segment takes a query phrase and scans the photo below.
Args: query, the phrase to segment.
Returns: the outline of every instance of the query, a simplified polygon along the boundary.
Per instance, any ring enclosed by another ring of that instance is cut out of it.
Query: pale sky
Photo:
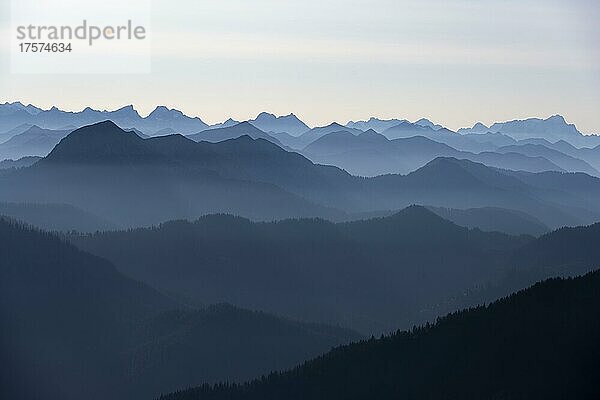
[[[596,0],[460,0],[453,1],[349,0],[152,0],[152,73],[124,75],[23,75],[10,73],[9,46],[10,0],[0,0],[0,102],[17,100],[45,107],[55,105],[66,110],[80,110],[86,106],[110,110],[131,103],[144,115],[158,105],[172,106],[212,124],[232,117],[239,120],[251,119],[263,110],[281,115],[293,112],[310,125],[323,125],[335,120],[341,123],[371,117],[416,119],[425,117],[453,129],[472,125],[479,120],[486,123],[533,116],[540,117],[561,114],[585,133],[600,133],[600,2]]]

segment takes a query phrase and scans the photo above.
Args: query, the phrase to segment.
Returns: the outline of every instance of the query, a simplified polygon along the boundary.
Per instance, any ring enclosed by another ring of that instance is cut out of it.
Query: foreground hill
[[[162,397],[161,400],[241,400],[310,399],[345,400],[374,398],[382,400],[394,399],[597,399],[600,395],[600,387],[596,384],[600,378],[600,343],[597,339],[600,335],[600,273],[595,272],[575,279],[555,279],[544,282],[489,305],[452,314],[440,320],[434,325],[397,333],[391,336],[342,347],[288,372],[279,373],[239,386],[200,387]]]
[[[424,208],[414,206],[386,218],[335,224],[320,220],[290,220],[273,223],[253,223],[245,219],[221,215],[204,217],[193,223],[179,221],[167,223],[153,228],[72,236],[71,241],[83,249],[111,260],[124,273],[167,292],[176,293],[203,303],[228,302],[249,308],[260,309],[305,320],[328,322],[352,327],[366,333],[378,333],[428,320],[443,312],[436,305],[463,291],[499,278],[506,264],[502,260],[513,250],[532,239],[465,229],[445,220]]]
[[[274,369],[286,368],[338,345],[359,338],[354,332],[320,325],[300,323],[224,305],[213,306],[196,310],[184,306],[146,286],[122,275],[107,261],[81,251],[50,234],[40,232],[0,218],[0,318],[2,322],[0,333],[0,358],[3,368],[0,378],[0,399],[17,399],[71,400],[80,399],[138,399],[151,398],[163,393],[207,381],[247,379]]]

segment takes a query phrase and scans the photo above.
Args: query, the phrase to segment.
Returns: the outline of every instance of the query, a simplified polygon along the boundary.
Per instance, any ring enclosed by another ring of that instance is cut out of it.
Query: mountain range
[[[354,175],[367,176],[374,176],[393,173],[407,174],[423,166],[437,157],[452,157],[466,159],[493,167],[533,172],[554,171],[586,172],[596,176],[600,173],[586,162],[543,147],[537,152],[510,146],[503,147],[495,152],[472,153],[465,151],[459,151],[454,148],[423,136],[414,136],[389,140],[383,135],[371,130],[357,135],[345,131],[328,134],[313,142],[303,149],[302,153],[316,163],[339,166]],[[542,157],[547,154],[548,158]],[[552,158],[555,162],[548,160]]]
[[[503,263],[490,255],[507,254],[531,239],[470,230],[455,225],[420,207],[411,207],[385,218],[336,224],[320,220],[285,221],[273,223],[253,223],[247,220],[228,216],[207,216],[193,223],[180,221],[165,224],[155,228],[142,228],[132,231],[99,233],[95,235],[73,236],[72,241],[84,250],[109,259],[125,274],[166,292],[179,294],[202,303],[226,302],[300,319],[348,326],[366,334],[377,333],[427,320],[440,314],[432,305],[442,303],[463,290],[495,280],[502,272]],[[235,244],[235,251],[231,251],[230,244]],[[172,260],[171,254],[181,255]]]
[[[542,138],[552,142],[563,140],[577,147],[594,147],[600,145],[600,136],[592,135],[583,135],[577,129],[574,124],[568,124],[562,115],[554,115],[545,119],[535,118],[530,118],[523,120],[517,120],[493,123],[489,128],[480,123],[475,124],[473,128],[466,128],[459,130],[459,133],[500,133],[505,134],[517,140],[533,138]]]
[[[293,114],[278,116],[265,112],[248,121],[229,120],[211,127],[200,119],[161,105],[144,118],[130,105],[114,111],[44,109],[19,103],[0,104],[0,188],[0,363],[0,398],[14,399],[213,399],[463,399],[598,398],[600,312],[600,232],[600,144],[561,117],[509,121],[453,131],[430,120],[378,119],[310,127]]]
[[[348,400],[372,398],[383,399],[519,399],[523,398],[564,399],[568,398],[593,399],[600,396],[598,384],[600,349],[597,338],[600,334],[600,272],[596,272],[574,279],[554,279],[546,281],[488,305],[453,313],[435,323],[383,337],[341,347],[288,371],[280,372],[240,385],[223,384],[216,386],[205,385],[163,396],[160,400],[244,400],[307,399]]]
[[[457,133],[423,118],[413,123],[402,119],[381,120],[373,117],[365,121],[349,122],[344,126],[336,123],[312,129],[293,114],[279,117],[265,112],[259,114],[255,119],[240,123],[231,119],[219,124],[209,126],[197,118],[189,117],[177,110],[159,106],[146,117],[141,117],[131,105],[114,111],[99,111],[87,108],[80,112],[67,112],[54,108],[46,110],[16,102],[0,105],[0,130],[9,129],[0,135],[0,159],[14,159],[26,156],[46,156],[65,134],[79,127],[110,119],[126,130],[135,132],[141,137],[183,134],[197,141],[215,142],[238,137],[243,134],[271,141],[284,149],[302,153],[321,163],[335,165],[360,176],[371,176],[387,173],[408,173],[441,156],[468,159],[494,167],[532,172],[551,171],[583,172],[596,176],[600,174],[600,141],[594,136],[585,136],[560,116],[554,116],[544,120],[534,118],[497,123],[488,127],[478,122],[473,128],[461,128]],[[378,142],[379,147],[373,148],[374,143],[367,143],[362,147],[354,144],[350,155],[344,145],[337,149],[331,149],[331,139],[327,155],[318,155],[322,150],[314,149],[324,144],[319,141],[329,135],[342,135],[350,133],[358,138],[365,132],[370,135],[377,132],[388,138],[392,145],[385,148],[386,142]],[[452,148],[435,147],[418,149],[413,148],[403,149],[394,139],[412,139],[418,137],[424,137]]]
[[[561,172],[545,172],[533,174],[489,168],[481,164],[455,158],[436,158],[417,170],[406,175],[384,175],[366,179],[354,176],[336,167],[317,165],[299,154],[286,150],[265,139],[253,139],[246,135],[216,143],[195,142],[180,135],[173,135],[144,139],[132,132],[124,131],[111,122],[103,122],[76,130],[61,140],[48,156],[29,167],[5,171],[0,178],[0,201],[16,203],[46,203],[71,205],[97,216],[117,226],[127,227],[148,225],[179,218],[194,219],[206,214],[225,212],[260,220],[295,217],[321,217],[332,220],[347,220],[350,214],[401,209],[415,203],[439,207],[456,208],[498,207],[527,213],[551,228],[595,222],[600,214],[600,180],[585,174],[565,174]]]
[[[600,262],[600,253],[580,250],[596,237],[597,225],[580,234],[580,245],[561,238],[563,246],[573,246],[574,250],[564,257],[553,259],[547,258],[545,263],[521,262],[530,259],[538,241],[545,245],[553,235],[562,235],[561,230],[535,239],[529,236],[514,236],[460,227],[422,207],[413,206],[390,216],[336,224],[320,220],[292,220],[270,223],[254,223],[242,218],[220,215],[204,217],[193,223],[182,221],[170,222],[157,227],[89,235],[71,235],[70,240],[82,249],[110,260],[125,274],[166,292],[175,293],[202,303],[226,302],[300,319],[347,326],[366,334],[375,334],[424,322],[457,308],[455,296],[482,287],[500,285],[517,268],[526,284],[536,282],[524,273],[538,266],[543,270],[534,272],[540,280],[551,276],[587,272]],[[481,298],[475,295],[468,303],[460,306],[477,305]],[[590,258],[579,263],[576,253],[588,254]],[[513,258],[515,252],[527,253]],[[506,288],[503,295],[512,292]]]
[[[0,144],[0,158],[5,159],[18,159],[29,156],[46,156],[60,141],[60,140],[69,134],[72,130],[57,130],[43,129],[34,125],[23,132],[15,135],[5,142]]]
[[[0,219],[0,313],[2,324],[0,332],[0,357],[5,368],[0,376],[0,394],[2,398],[62,400],[87,399],[144,399],[156,397],[160,394],[207,381],[242,380],[276,369],[287,368],[340,344],[361,338],[354,332],[340,328],[298,322],[258,312],[248,311],[225,304],[195,308],[122,275],[107,261],[79,250],[53,235],[37,231],[7,219]]]
[[[152,135],[166,128],[171,128],[177,132],[186,134],[198,132],[209,127],[200,118],[187,116],[177,109],[170,109],[164,106],[158,106],[146,117],[141,117],[137,111],[131,105],[112,111],[98,111],[88,107],[79,112],[73,112],[63,111],[55,107],[45,110],[31,106],[25,106],[20,103],[6,103],[0,106],[0,131],[5,131],[23,124],[31,124],[45,129],[60,130],[68,126],[75,128],[107,120],[111,120],[125,128],[135,128],[147,134]]]

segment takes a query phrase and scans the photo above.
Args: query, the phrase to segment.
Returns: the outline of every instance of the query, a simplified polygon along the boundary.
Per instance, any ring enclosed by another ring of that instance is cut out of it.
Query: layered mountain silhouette
[[[595,176],[599,176],[600,172],[585,161],[579,159],[565,154],[557,150],[549,148],[545,146],[537,144],[524,144],[522,145],[514,145],[501,147],[495,151],[501,153],[517,153],[532,157],[541,157],[551,162],[565,171],[576,172],[583,172]]]
[[[476,122],[471,128],[462,128],[458,129],[457,133],[464,134],[470,134],[468,133],[477,134],[483,134],[488,133],[490,132],[490,128],[484,124],[480,122]]]
[[[272,133],[287,133],[293,136],[299,136],[310,129],[306,124],[299,119],[293,113],[286,116],[280,116],[278,117],[270,113],[262,112],[253,120],[248,121],[256,127],[265,132]]]
[[[326,135],[318,139],[303,149],[302,153],[315,162],[322,164],[334,165],[344,169],[354,175],[371,176],[394,173],[406,174],[419,168],[438,157],[455,157],[483,163],[493,167],[533,172],[552,171],[566,171],[558,165],[539,155],[530,155],[510,150],[507,146],[503,152],[482,152],[477,154],[464,151],[459,151],[449,146],[421,136],[417,136],[390,140],[375,131],[371,130],[358,135],[354,135],[348,132],[337,132]],[[548,153],[568,168],[568,171],[597,172],[594,168],[584,162],[548,149]]]
[[[391,128],[404,122],[407,120],[391,119],[387,120],[383,120],[376,118],[372,117],[368,120],[364,121],[349,121],[345,126],[349,128],[358,129],[364,131],[371,130],[371,129],[378,133],[382,132],[389,128]]]
[[[295,149],[301,149],[318,139],[328,134],[336,132],[347,132],[357,136],[363,133],[363,130],[345,127],[335,122],[329,125],[321,127],[317,127],[309,130],[297,137],[291,137],[277,136],[285,145]]]
[[[426,127],[428,127],[434,130],[438,130],[444,128],[442,125],[433,123],[433,122],[425,118],[422,118],[414,122],[416,123],[414,124]]]
[[[385,130],[381,133],[391,140],[401,138],[408,138],[416,136],[422,136],[440,143],[445,144],[459,150],[477,153],[485,151],[493,151],[502,143],[506,144],[506,137],[499,135],[487,135],[483,137],[475,135],[460,135],[446,128],[442,128],[434,129],[427,125],[423,126],[405,121],[400,124]]]
[[[29,129],[34,125],[30,124],[26,124],[26,123],[18,126],[5,132],[0,133],[0,144],[5,142],[11,138],[15,136],[24,132]]]
[[[263,139],[271,142],[281,147],[284,147],[279,140],[257,128],[252,124],[248,122],[243,122],[232,126],[210,129],[205,130],[199,133],[187,136],[188,138],[197,142],[204,141],[214,143],[220,142],[231,139],[236,139],[242,136],[248,136],[254,139]]]
[[[82,209],[120,226],[136,226],[153,224],[172,219],[195,218],[208,213],[226,212],[257,219],[316,216],[334,220],[347,219],[348,214],[401,209],[415,203],[452,208],[497,207],[522,211],[538,219],[551,228],[593,222],[599,217],[600,181],[587,175],[552,173],[530,174],[492,169],[481,164],[453,158],[437,158],[408,175],[387,175],[366,179],[353,176],[336,167],[316,165],[301,155],[285,150],[269,141],[243,136],[217,143],[195,142],[180,135],[143,139],[134,133],[122,130],[111,122],[103,122],[76,130],[63,139],[48,156],[31,167],[3,174],[0,178],[0,201],[68,204]],[[375,132],[366,132],[363,136],[381,140]]]
[[[600,356],[600,346],[596,338],[600,335],[600,273],[596,272],[574,279],[551,279],[489,305],[451,314],[434,324],[335,349],[329,353],[289,371],[278,373],[241,385],[204,386],[163,396],[161,400],[329,399],[438,399],[445,398],[512,399],[529,398],[562,399],[567,398],[596,399],[600,394],[597,382],[600,371],[597,361]]]
[[[66,136],[72,131],[70,130],[52,130],[39,128],[38,126],[32,126],[25,131],[12,137],[0,145],[0,159],[18,159],[29,156],[45,156]]]
[[[189,218],[213,212],[233,212],[257,218],[279,218],[288,216],[333,215],[329,209],[316,205],[265,180],[248,180],[253,174],[252,168],[266,169],[272,162],[266,155],[258,158],[252,156],[252,151],[261,152],[261,146],[267,146],[268,151],[278,147],[265,141],[254,145],[254,141],[246,136],[234,142],[224,142],[217,144],[197,143],[178,135],[143,140],[133,133],[123,131],[111,122],[105,122],[79,129],[61,141],[47,157],[29,169],[22,169],[4,177],[0,197],[7,201],[16,202],[61,203],[76,206],[122,226],[151,224],[174,218]],[[270,175],[281,175],[286,171],[271,171]]]
[[[534,118],[530,118],[523,120],[515,120],[504,122],[499,122],[492,124],[488,129],[485,125],[478,123],[472,128],[466,128],[459,130],[459,133],[484,133],[489,132],[505,134],[519,140],[534,138],[544,139],[554,143],[563,140],[577,147],[594,147],[600,145],[600,137],[592,135],[584,135],[578,131],[574,124],[568,124],[562,115],[555,115],[546,119]]]
[[[0,191],[0,363],[0,399],[150,399],[171,392],[165,399],[471,398],[476,399],[597,398],[600,287],[598,271],[570,280],[600,267],[600,140],[584,135],[560,116],[475,125],[455,132],[425,118],[416,121],[371,119],[311,128],[293,114],[278,116],[264,112],[248,122],[229,120],[211,127],[199,119],[161,105],[144,118],[131,105],[113,111],[44,109],[20,103],[0,103]],[[560,277],[513,295],[539,281]]]
[[[507,267],[498,254],[506,255],[532,239],[466,229],[441,218],[427,209],[414,206],[385,218],[336,224],[320,220],[292,220],[273,223],[253,223],[245,219],[227,216],[206,216],[193,223],[181,221],[163,224],[159,227],[72,237],[73,242],[85,250],[109,259],[124,273],[167,292],[177,293],[204,303],[227,302],[254,309],[261,309],[296,318],[350,326],[366,334],[377,333],[422,322],[439,315],[440,310],[434,307],[460,292],[497,279]]]
[[[111,120],[123,127],[130,128],[136,128],[146,134],[152,135],[166,128],[170,128],[180,133],[189,134],[198,132],[209,127],[201,119],[184,115],[181,111],[163,106],[158,106],[146,117],[141,117],[137,111],[131,105],[112,111],[99,111],[88,107],[79,112],[67,112],[54,107],[48,110],[43,110],[35,107],[19,105],[20,103],[0,105],[0,132],[12,129],[22,124],[36,125],[45,129],[60,130],[69,125],[75,128],[107,120]]]
[[[231,118],[228,118],[228,119],[221,123],[218,123],[210,126],[211,129],[221,128],[225,128],[230,127],[236,125],[240,123],[240,121],[237,121]]]
[[[301,323],[226,305],[220,305],[193,309],[119,273],[109,262],[81,251],[52,235],[34,230],[5,219],[0,219],[0,315],[3,324],[0,333],[0,355],[4,368],[0,378],[0,394],[2,398],[42,399],[100,399],[115,398],[140,399],[156,397],[160,394],[206,381],[240,380],[275,369],[286,368],[338,345],[360,338],[355,332],[321,325]]]

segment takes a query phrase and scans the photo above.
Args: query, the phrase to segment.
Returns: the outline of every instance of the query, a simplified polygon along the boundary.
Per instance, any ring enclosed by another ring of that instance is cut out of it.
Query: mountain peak
[[[141,155],[146,156],[146,150],[143,145],[144,140],[139,137],[135,132],[123,130],[110,120],[107,120],[80,128],[72,132],[60,141],[52,151],[43,161],[47,163],[94,163],[100,161],[120,161],[130,158],[140,158]]]
[[[391,216],[390,218],[397,219],[406,219],[418,221],[423,224],[426,221],[430,221],[447,222],[445,220],[427,208],[421,205],[413,204],[399,211]]]
[[[553,115],[548,118],[547,121],[551,121],[561,123],[566,124],[566,122],[563,116],[558,114],[554,115]]]
[[[425,118],[422,118],[417,121],[413,124],[417,125],[430,128],[434,130],[438,130],[442,128],[442,126],[438,124],[435,124],[429,120]]]
[[[165,106],[158,106],[149,114],[148,118],[158,118],[168,116],[172,113],[170,112],[175,112],[178,110],[171,110]]]
[[[110,113],[114,115],[127,116],[136,118],[140,117],[138,112],[134,109],[133,105],[126,105]]]
[[[248,121],[259,129],[265,132],[283,133],[287,133],[293,136],[297,136],[309,130],[309,127],[292,113],[284,116],[277,116],[273,114],[265,112],[262,112],[253,120]]]
[[[256,121],[268,119],[269,120],[275,119],[277,118],[274,114],[266,112],[262,112],[258,114],[255,120]]]
[[[122,107],[114,111],[117,111],[115,112],[123,111],[127,111],[134,112],[135,110],[133,106],[133,105],[130,104]]]

